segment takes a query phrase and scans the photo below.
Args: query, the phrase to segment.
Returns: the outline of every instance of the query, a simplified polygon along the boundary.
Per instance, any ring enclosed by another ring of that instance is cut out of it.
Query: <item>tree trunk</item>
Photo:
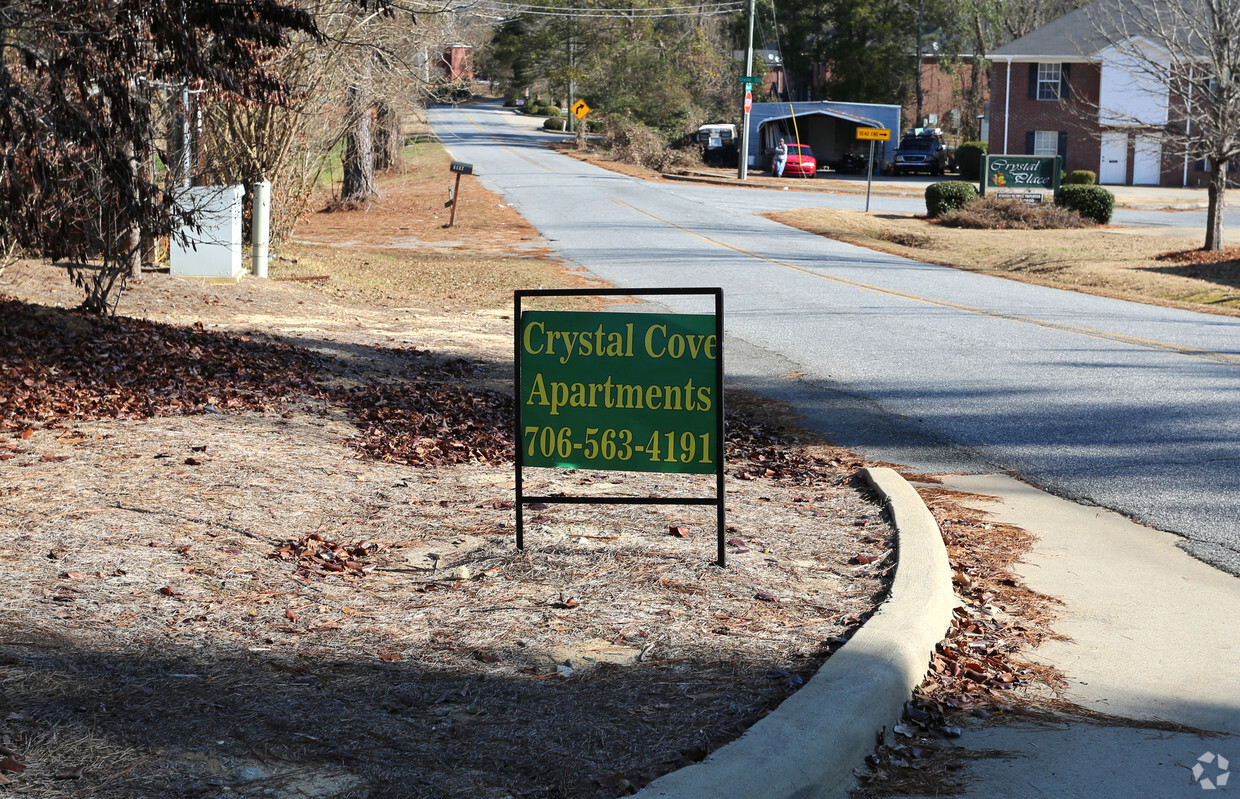
[[[376,124],[374,135],[374,158],[376,171],[384,171],[400,164],[400,155],[403,143],[400,116],[390,104],[384,101],[377,103]]]
[[[341,199],[345,203],[364,203],[376,196],[370,104],[364,86],[353,85],[346,92],[346,110],[352,120],[346,139]]]
[[[1217,251],[1224,249],[1223,236],[1223,221],[1224,203],[1227,175],[1227,161],[1222,159],[1218,160],[1211,158],[1209,161],[1211,169],[1208,187],[1208,203],[1206,237],[1203,249],[1211,251]]]
[[[130,195],[127,199],[126,210],[132,220],[125,231],[124,240],[121,244],[121,250],[118,254],[119,258],[126,263],[126,270],[130,279],[140,281],[142,277],[142,229],[136,218],[141,201],[139,186],[142,176],[142,168],[138,155],[138,148],[132,139],[124,145],[124,152],[127,162]]]

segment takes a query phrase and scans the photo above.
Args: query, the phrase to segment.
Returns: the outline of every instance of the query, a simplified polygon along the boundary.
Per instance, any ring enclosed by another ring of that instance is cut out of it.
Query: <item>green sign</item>
[[[1008,191],[1024,191],[1040,189],[1055,191],[1060,187],[1060,156],[1002,155],[987,155],[982,184],[983,195],[989,188]]]
[[[719,416],[722,401],[717,369],[719,346],[714,315],[526,311],[521,313],[519,326],[520,372],[520,447],[525,466],[703,474],[717,472]]]
[[[739,83],[746,86],[750,86],[755,85],[761,82],[761,78],[757,76],[741,76],[737,79]]]

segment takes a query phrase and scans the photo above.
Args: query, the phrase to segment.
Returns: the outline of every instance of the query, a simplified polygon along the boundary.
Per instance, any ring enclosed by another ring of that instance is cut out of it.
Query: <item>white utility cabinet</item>
[[[195,277],[239,281],[242,273],[242,215],[244,187],[239,185],[189,187],[181,190],[177,199],[194,210],[199,229],[189,226],[181,228],[181,236],[171,236],[170,253],[170,273],[175,276]]]

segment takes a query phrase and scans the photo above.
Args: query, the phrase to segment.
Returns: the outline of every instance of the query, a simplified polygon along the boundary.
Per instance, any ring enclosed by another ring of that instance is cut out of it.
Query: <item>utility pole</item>
[[[916,116],[913,127],[919,129],[922,125],[923,103],[922,69],[923,47],[923,38],[924,0],[919,0],[916,42],[916,92]]]
[[[749,132],[750,110],[749,103],[746,103],[744,109],[740,156],[738,160],[738,178],[746,181],[749,153]],[[743,67],[743,75],[747,76],[752,68],[753,58],[753,38],[755,7],[755,0],[749,0],[748,39],[745,63]],[[751,90],[752,84],[745,83],[744,88],[747,96]]]
[[[567,108],[571,109],[576,102],[575,93],[575,48],[573,39],[575,34],[575,18],[570,15],[568,23],[569,27],[569,34],[567,39],[569,74]],[[569,111],[568,116],[568,129],[571,133],[576,130],[576,116]],[[576,8],[574,2],[570,7]]]

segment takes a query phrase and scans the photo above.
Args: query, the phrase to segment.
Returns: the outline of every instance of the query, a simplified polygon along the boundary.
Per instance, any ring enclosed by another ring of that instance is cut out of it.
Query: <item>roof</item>
[[[988,53],[989,59],[1023,61],[1090,61],[1117,41],[1130,38],[1122,33],[1124,17],[1132,17],[1134,11],[1160,0],[1092,0],[1094,1]]]
[[[882,127],[880,123],[874,120],[827,108],[813,108],[809,109],[796,109],[794,113],[773,114],[765,117],[764,121],[778,120],[815,115],[825,115],[857,123],[862,126],[878,128]]]

